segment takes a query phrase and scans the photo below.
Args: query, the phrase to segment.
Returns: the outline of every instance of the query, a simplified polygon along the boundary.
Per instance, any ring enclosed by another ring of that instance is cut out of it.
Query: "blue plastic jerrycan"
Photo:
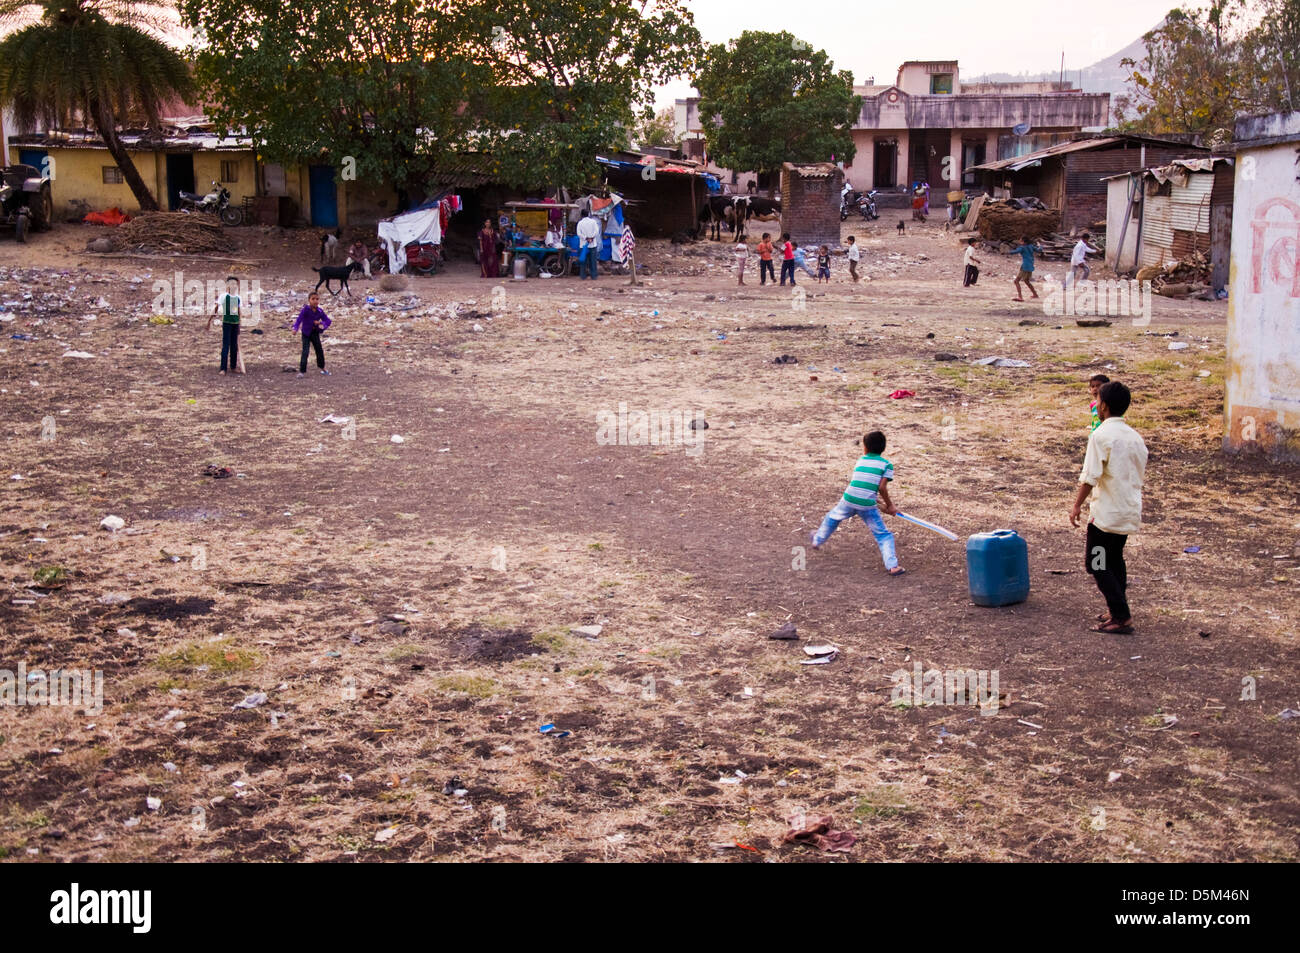
[[[976,534],[968,538],[966,549],[970,597],[974,603],[981,606],[1003,606],[1026,601],[1030,591],[1027,543],[1014,530],[999,529],[992,532]]]

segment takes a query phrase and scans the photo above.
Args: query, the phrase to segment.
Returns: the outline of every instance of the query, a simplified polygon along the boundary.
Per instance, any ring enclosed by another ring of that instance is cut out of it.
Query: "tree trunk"
[[[103,110],[93,110],[93,121],[96,128],[137,201],[141,211],[159,211],[159,205],[135,166],[126,149],[117,137],[116,126],[112,116]]]

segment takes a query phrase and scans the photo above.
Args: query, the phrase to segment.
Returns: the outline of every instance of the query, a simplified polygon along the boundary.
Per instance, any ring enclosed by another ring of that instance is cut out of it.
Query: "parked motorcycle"
[[[224,225],[233,226],[241,226],[243,219],[243,209],[231,204],[231,192],[220,183],[213,180],[213,190],[204,195],[183,191],[179,191],[179,203],[182,211],[191,211],[217,214]]]
[[[879,218],[875,201],[877,191],[873,189],[865,193],[855,192],[850,192],[842,198],[840,213],[842,221],[846,220],[851,210],[856,212],[865,220],[875,220]]]
[[[443,261],[441,246],[436,244],[411,242],[405,246],[406,264],[405,271],[426,275],[434,274]],[[371,251],[370,260],[373,275],[380,275],[388,273],[389,265],[389,258],[385,245],[381,242]]]

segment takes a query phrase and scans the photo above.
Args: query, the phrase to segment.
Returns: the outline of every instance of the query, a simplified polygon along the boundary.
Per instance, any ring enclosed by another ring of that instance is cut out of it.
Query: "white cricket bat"
[[[920,519],[899,511],[895,514],[900,518],[937,533],[952,541],[956,541],[959,537],[950,531],[940,526]]]

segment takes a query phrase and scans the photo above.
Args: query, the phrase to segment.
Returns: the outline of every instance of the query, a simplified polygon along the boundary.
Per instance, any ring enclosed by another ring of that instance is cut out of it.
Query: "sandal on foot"
[[[1133,634],[1134,630],[1131,624],[1120,624],[1112,620],[1101,624],[1093,629],[1093,631],[1107,634],[1128,635]]]
[[[888,571],[889,576],[900,576],[905,574],[906,570],[900,567],[896,567]]]

